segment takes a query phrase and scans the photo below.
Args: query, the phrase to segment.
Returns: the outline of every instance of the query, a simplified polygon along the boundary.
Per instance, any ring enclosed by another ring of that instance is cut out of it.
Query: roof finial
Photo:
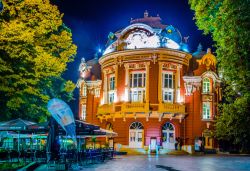
[[[85,59],[86,58],[82,57],[81,62],[84,63],[85,63]]]
[[[207,53],[211,53],[211,48],[207,48]]]
[[[189,36],[185,36],[187,37],[184,37],[184,42],[187,43],[188,43]]]
[[[144,13],[144,18],[147,18],[148,16],[148,11],[146,9]]]
[[[197,51],[200,52],[203,50],[202,44],[200,42],[197,48]]]

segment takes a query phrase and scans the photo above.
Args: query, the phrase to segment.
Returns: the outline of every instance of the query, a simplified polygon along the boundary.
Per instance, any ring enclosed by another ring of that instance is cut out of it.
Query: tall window
[[[133,102],[143,102],[145,99],[145,90],[146,78],[146,74],[143,72],[134,72],[136,73],[131,73],[130,76],[130,100]]]
[[[210,82],[209,78],[204,78],[203,81],[203,93],[209,93],[210,91]]]
[[[210,119],[211,117],[210,103],[211,102],[203,102],[203,119]]]
[[[130,88],[136,88],[145,87],[145,83],[146,75],[145,73],[131,73],[130,76]]]
[[[109,101],[110,104],[114,102],[115,90],[115,78],[112,74],[109,78],[109,94],[108,92],[109,98],[108,97]]]
[[[162,86],[163,100],[165,102],[173,102],[174,96],[174,83],[175,79],[174,78],[174,74],[171,72],[165,72],[167,73],[163,73],[162,76],[163,81],[161,82],[163,83],[162,85],[163,87]]]
[[[86,119],[86,105],[84,105],[86,104],[82,105],[82,109],[81,118],[80,119],[85,121]]]
[[[87,86],[85,84],[83,87],[82,94],[84,97],[87,96]]]

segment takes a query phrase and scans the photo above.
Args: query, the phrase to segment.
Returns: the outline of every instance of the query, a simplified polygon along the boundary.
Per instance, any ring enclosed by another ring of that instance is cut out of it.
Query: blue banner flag
[[[47,107],[49,112],[50,112],[52,116],[57,122],[66,132],[73,140],[74,141],[76,142],[76,129],[74,117],[73,113],[71,109],[68,105],[68,104],[61,100],[56,98],[52,98],[54,99],[49,100]]]

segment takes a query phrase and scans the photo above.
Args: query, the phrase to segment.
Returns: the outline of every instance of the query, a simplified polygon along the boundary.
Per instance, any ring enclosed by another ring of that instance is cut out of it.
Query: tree
[[[68,100],[72,99],[72,92],[75,86],[72,82],[62,79],[61,75],[66,69],[67,63],[73,61],[76,51],[76,47],[72,42],[72,35],[70,29],[65,26],[62,21],[63,16],[59,11],[55,5],[51,5],[49,0],[3,0],[4,9],[0,14],[0,92],[1,120],[20,117],[33,120],[44,120],[47,114],[46,103],[52,97],[60,97]]]
[[[218,69],[222,72],[225,85],[224,98],[223,104],[220,105],[220,115],[216,122],[216,135],[219,140],[227,140],[236,145],[240,146],[241,150],[250,150],[250,107],[250,62],[249,58],[250,44],[250,0],[189,0],[189,4],[191,5],[191,9],[194,10],[196,23],[199,29],[203,30],[205,34],[211,34],[215,44],[218,61]]]

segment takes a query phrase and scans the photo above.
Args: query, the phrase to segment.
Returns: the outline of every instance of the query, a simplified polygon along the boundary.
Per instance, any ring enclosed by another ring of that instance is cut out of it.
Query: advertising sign
[[[48,103],[48,107],[47,105],[48,110],[51,114],[52,116],[57,122],[66,132],[69,136],[71,136],[74,141],[75,141],[76,135],[75,123],[74,116],[71,109],[70,108],[65,102],[59,99],[55,98],[52,98]]]

